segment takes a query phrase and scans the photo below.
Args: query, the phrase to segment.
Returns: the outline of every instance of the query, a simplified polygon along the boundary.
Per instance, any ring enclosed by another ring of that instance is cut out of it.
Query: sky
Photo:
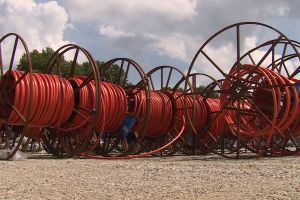
[[[195,54],[200,47],[209,37],[222,28],[234,23],[245,21],[256,21],[267,24],[276,28],[293,40],[300,40],[300,1],[296,0],[187,0],[82,0],[75,1],[71,0],[48,1],[44,0],[0,0],[0,35],[10,32],[15,32],[21,35],[27,43],[30,50],[36,49],[40,50],[48,46],[55,49],[66,43],[74,43],[88,49],[96,60],[106,61],[119,56],[131,58],[138,63],[147,71],[154,67],[161,65],[172,65],[186,72]],[[208,51],[215,55],[217,60],[226,65],[229,57],[234,57],[236,49],[228,34],[224,34],[219,41],[209,47]],[[244,29],[244,36],[242,41],[245,47],[253,47],[269,34],[271,39],[272,31],[259,31],[255,28]],[[211,68],[193,67],[195,71],[211,72]],[[206,61],[200,61],[204,66]]]

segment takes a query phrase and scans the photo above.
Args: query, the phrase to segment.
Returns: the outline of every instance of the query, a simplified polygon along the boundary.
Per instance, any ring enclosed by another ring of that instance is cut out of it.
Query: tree
[[[91,70],[89,62],[83,62],[83,63],[77,66],[76,66],[75,70],[75,74],[78,75],[85,76],[89,76],[92,71],[92,68]]]
[[[120,72],[120,66],[116,64],[112,64],[109,68],[104,69],[104,64],[106,63],[102,61],[96,61],[96,63],[100,72],[101,79],[110,81],[113,83],[122,84],[124,80],[125,76],[125,72],[123,68]],[[131,86],[132,84],[126,81],[125,86]]]
[[[44,69],[48,61],[54,53],[54,51],[52,48],[48,47],[45,49],[43,49],[41,53],[37,50],[36,49],[31,52],[30,53],[30,57],[32,62],[33,72],[42,72]],[[28,67],[26,56],[24,53],[20,59],[18,66],[17,64],[17,69],[21,71],[25,71],[29,68]]]
[[[47,47],[40,52],[36,49],[31,52],[30,53],[30,57],[32,62],[33,72],[37,73],[41,73],[44,72],[46,65],[47,64],[49,60],[55,52],[52,48],[48,47]],[[116,64],[113,64],[109,69],[110,73],[112,77],[112,80],[110,80],[108,70],[105,70],[102,74],[102,70],[104,66],[105,62],[97,60],[96,63],[101,74],[101,78],[104,78],[106,80],[112,81],[114,83],[123,83],[124,78],[125,74],[124,70],[121,70],[121,77],[120,74],[120,66]],[[75,68],[75,75],[82,76],[87,76],[91,74],[92,72],[89,62],[84,62],[80,64],[78,64]],[[72,65],[72,60],[68,61],[62,56],[60,60],[60,64],[61,72],[62,74],[66,74],[70,73],[70,69]],[[28,70],[27,60],[25,54],[23,54],[17,66],[17,70],[24,71]],[[58,72],[58,70],[56,66],[54,66],[52,70],[54,74]],[[126,85],[130,84],[131,83],[126,83]]]
[[[178,87],[176,91],[180,92],[184,92],[184,89],[180,87]]]
[[[208,90],[210,89],[202,85],[200,85],[200,86],[196,88],[196,92],[202,94],[200,93],[204,93],[204,94],[208,92],[209,93],[208,97],[212,98],[216,98],[220,96],[219,95],[216,91],[213,90],[211,91]]]

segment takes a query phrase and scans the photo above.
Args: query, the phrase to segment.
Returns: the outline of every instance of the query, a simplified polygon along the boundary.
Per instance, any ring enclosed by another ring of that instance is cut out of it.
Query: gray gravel
[[[228,160],[213,156],[196,156],[190,157],[184,156],[168,158],[148,158],[118,161],[91,160],[81,159],[54,159],[49,156],[41,155],[34,155],[27,159],[16,161],[0,161],[0,181],[0,199],[161,199],[283,199],[300,199],[300,157],[265,158],[250,160]]]

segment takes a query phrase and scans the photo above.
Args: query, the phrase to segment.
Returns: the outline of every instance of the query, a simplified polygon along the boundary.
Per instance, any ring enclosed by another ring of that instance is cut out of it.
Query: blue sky
[[[41,49],[49,46],[55,49],[66,43],[73,43],[83,46],[91,52],[95,59],[105,61],[117,57],[128,57],[137,61],[146,71],[159,65],[172,65],[186,71],[194,55],[203,42],[211,35],[220,29],[230,24],[242,21],[258,21],[273,26],[295,40],[300,40],[300,1],[294,0],[216,0],[103,0],[63,0],[57,1],[35,0],[0,0],[0,34],[2,35],[8,32],[16,32],[22,35],[27,42],[30,49]],[[213,54],[221,54],[217,56],[226,58],[228,51],[232,50],[224,38],[225,44],[216,48]],[[246,40],[256,43],[262,35],[248,35],[254,40]]]

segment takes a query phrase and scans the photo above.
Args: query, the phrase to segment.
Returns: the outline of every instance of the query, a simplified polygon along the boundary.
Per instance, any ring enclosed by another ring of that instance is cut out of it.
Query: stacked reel
[[[265,156],[299,155],[299,145],[296,141],[300,134],[299,79],[299,43],[291,40],[274,28],[264,24],[253,22],[244,22],[231,25],[217,32],[204,43],[197,52],[192,61],[186,75],[180,70],[172,66],[159,66],[146,73],[138,63],[128,58],[115,58],[103,63],[97,63],[86,49],[74,44],[64,45],[55,52],[40,73],[34,73],[30,55],[25,42],[18,34],[10,33],[0,38],[0,67],[1,71],[0,90],[0,150],[3,155],[0,159],[11,159],[20,147],[24,138],[28,138],[26,144],[30,141],[41,141],[46,152],[61,157],[70,157],[79,156],[100,159],[127,159],[148,156],[170,156],[175,154],[200,155],[213,153],[228,158],[251,158]],[[15,60],[20,51],[19,42],[22,46],[27,66],[22,72],[15,69],[16,64]],[[252,33],[265,34],[264,38],[253,38]],[[5,47],[5,52],[11,52],[8,58],[3,57],[2,52]],[[213,51],[218,49],[226,49],[223,51]],[[72,60],[67,63],[65,58]]]
[[[260,156],[283,155],[294,155],[298,153],[299,146],[294,139],[298,136],[295,128],[298,124],[298,95],[296,87],[297,80],[296,78],[298,67],[288,66],[289,58],[299,60],[299,56],[297,48],[296,42],[291,41],[283,34],[274,28],[264,24],[253,22],[246,22],[231,25],[225,28],[216,33],[203,44],[198,51],[192,61],[187,76],[191,75],[194,68],[208,68],[220,79],[219,84],[213,83],[215,87],[208,89],[212,92],[216,93],[219,98],[220,106],[216,115],[212,119],[213,121],[220,117],[224,120],[225,124],[224,129],[217,138],[210,136],[211,140],[215,143],[213,147],[205,141],[201,140],[199,146],[205,146],[212,152],[225,157],[234,158],[248,158]],[[262,43],[249,50],[242,45],[244,41],[250,40],[247,37],[249,32],[262,32],[271,38],[266,38],[267,41],[254,41]],[[228,56],[225,51],[223,55],[213,55],[211,49],[216,47],[225,46],[233,49],[236,51],[230,56],[231,60],[219,59]]]

